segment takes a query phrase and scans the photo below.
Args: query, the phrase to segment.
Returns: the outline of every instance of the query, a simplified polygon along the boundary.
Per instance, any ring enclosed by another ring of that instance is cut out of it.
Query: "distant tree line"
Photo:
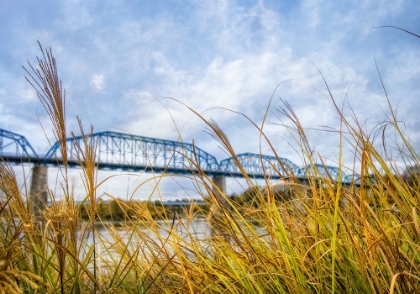
[[[92,205],[96,205],[96,213],[95,220],[100,221],[125,221],[148,220],[166,219],[172,217],[176,214],[181,216],[190,213],[196,214],[196,216],[205,216],[209,209],[208,206],[199,206],[193,201],[187,203],[183,202],[184,205],[165,205],[160,201],[149,201],[131,200],[127,201],[119,199],[115,199],[107,201],[99,201]],[[82,219],[89,220],[89,215],[90,203],[80,205],[80,215]]]

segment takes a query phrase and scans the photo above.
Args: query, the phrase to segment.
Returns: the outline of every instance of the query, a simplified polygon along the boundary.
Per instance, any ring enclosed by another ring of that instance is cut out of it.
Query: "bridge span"
[[[315,176],[327,178],[337,182],[340,175],[342,183],[351,183],[354,175],[348,175],[341,171],[337,167],[320,165],[300,167],[286,158],[252,153],[244,153],[219,161],[215,157],[193,144],[177,141],[159,139],[109,131],[104,131],[83,136],[74,136],[66,139],[67,153],[67,163],[69,167],[77,167],[84,163],[82,151],[85,147],[85,143],[94,145],[96,162],[98,169],[178,174],[194,174],[200,170],[213,177],[216,193],[226,193],[225,177],[242,177],[246,175],[253,179],[260,179],[269,178],[275,180],[289,177],[293,175],[304,178],[308,176]],[[37,193],[46,196],[46,189],[47,167],[63,165],[63,159],[59,142],[54,143],[44,155],[38,155],[25,137],[7,130],[0,129],[0,158],[6,162],[18,164],[29,163],[34,165],[32,176],[31,195]]]

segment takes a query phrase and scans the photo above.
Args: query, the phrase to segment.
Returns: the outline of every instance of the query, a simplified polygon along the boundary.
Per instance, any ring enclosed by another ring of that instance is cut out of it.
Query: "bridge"
[[[274,180],[288,177],[293,174],[298,177],[313,176],[328,178],[334,181],[338,181],[338,177],[341,173],[341,182],[348,183],[352,182],[353,175],[347,174],[335,167],[317,164],[300,167],[286,158],[252,153],[237,154],[235,159],[231,157],[218,162],[214,156],[192,144],[183,142],[159,139],[109,131],[90,134],[85,136],[96,146],[96,161],[98,169],[113,170],[153,172],[162,172],[176,174],[189,174],[197,172],[198,168],[210,176],[237,177],[244,177],[244,173],[254,179],[263,179],[269,177]],[[5,161],[17,164],[26,163],[32,163],[36,165],[55,166],[63,164],[59,141],[54,143],[44,155],[38,155],[24,136],[0,128],[0,158]],[[80,150],[84,150],[85,139],[81,136],[74,136],[66,139],[67,151],[67,162],[70,167],[80,166],[83,157]]]
[[[351,184],[354,176],[346,174],[336,167],[317,164],[300,167],[289,160],[281,157],[251,153],[244,153],[219,161],[215,157],[193,144],[177,141],[159,139],[109,131],[104,131],[83,136],[74,136],[66,139],[67,153],[67,163],[69,167],[76,167],[83,163],[83,157],[81,153],[85,146],[85,142],[92,142],[96,149],[96,162],[98,169],[178,174],[195,174],[200,170],[213,177],[213,184],[222,192],[226,191],[225,177],[242,177],[247,176],[253,179],[260,179],[269,178],[273,180],[289,178],[291,175],[300,178],[316,177],[325,178],[337,182],[340,175],[342,184]],[[7,130],[0,129],[0,159],[13,164],[29,163],[34,164],[31,186],[31,193],[46,194],[47,167],[62,165],[64,160],[61,153],[60,142],[54,143],[44,155],[38,155],[25,137]]]

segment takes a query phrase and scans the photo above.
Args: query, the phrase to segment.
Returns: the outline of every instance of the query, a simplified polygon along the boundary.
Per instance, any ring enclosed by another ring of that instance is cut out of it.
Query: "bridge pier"
[[[227,202],[224,196],[226,192],[226,177],[224,176],[214,176],[213,179],[213,189],[212,189],[216,196],[223,204],[227,204]]]
[[[210,214],[210,220],[211,230],[213,235],[219,235],[223,236],[227,238],[228,234],[225,233],[223,228],[224,220],[224,209],[230,209],[225,193],[226,193],[226,177],[222,176],[214,176],[212,180],[213,184],[212,190],[214,194],[217,199],[213,203],[210,209],[211,213]]]
[[[30,190],[29,205],[30,203],[30,210],[34,217],[36,221],[40,220],[41,214],[47,204],[48,198],[47,182],[48,170],[48,166],[39,165],[35,165],[32,169],[32,178]]]

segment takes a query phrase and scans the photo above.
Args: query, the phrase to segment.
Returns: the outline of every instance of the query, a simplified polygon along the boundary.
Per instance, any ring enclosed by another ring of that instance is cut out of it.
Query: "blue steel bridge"
[[[114,170],[179,174],[191,174],[197,172],[198,168],[210,176],[217,177],[243,177],[245,172],[252,179],[262,179],[268,177],[274,180],[284,178],[293,174],[298,177],[304,178],[308,176],[315,176],[337,181],[340,173],[338,167],[319,165],[300,167],[296,165],[288,159],[274,156],[249,153],[237,154],[240,164],[239,166],[233,158],[226,158],[219,162],[214,156],[192,144],[176,141],[165,140],[116,132],[106,131],[84,136],[70,137],[66,139],[68,164],[71,167],[79,166],[83,161],[81,150],[85,147],[85,141],[92,142],[96,145],[96,162],[99,169]],[[63,163],[59,141],[54,143],[44,155],[38,155],[24,136],[5,130],[0,128],[0,156],[4,161],[17,164],[26,163],[31,163],[35,165],[56,166]],[[349,185],[352,181],[353,176],[341,172],[342,182]]]

